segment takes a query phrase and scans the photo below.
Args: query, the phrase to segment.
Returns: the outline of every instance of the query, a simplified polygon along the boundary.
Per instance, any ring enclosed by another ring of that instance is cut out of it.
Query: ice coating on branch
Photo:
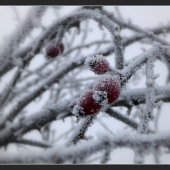
[[[106,59],[106,58],[101,55],[97,55],[95,56],[91,56],[87,57],[84,64],[92,71],[96,74],[100,74],[98,75],[106,73],[109,69],[109,63]]]
[[[94,100],[92,96],[93,96],[93,91],[90,89],[86,89],[86,90],[82,92],[79,98],[78,103],[75,107],[74,105],[73,113],[74,115],[79,116],[83,116],[83,117],[87,115],[91,115],[96,113],[101,109],[101,105],[100,105]]]
[[[110,104],[116,101],[118,98],[120,94],[121,89],[119,80],[118,79],[116,76],[113,76],[109,74],[108,75],[104,75],[98,78],[96,82],[94,84],[92,90],[93,90],[95,95],[99,94],[99,95],[102,93],[99,93],[100,91],[107,92],[108,104]],[[96,100],[98,97],[95,96]],[[103,102],[106,103],[106,101]]]

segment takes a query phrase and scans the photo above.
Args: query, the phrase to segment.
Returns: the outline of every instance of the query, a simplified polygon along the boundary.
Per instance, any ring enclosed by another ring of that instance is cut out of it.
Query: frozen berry
[[[92,71],[96,74],[100,75],[106,73],[109,69],[109,63],[106,59],[106,58],[101,55],[97,55],[95,56],[91,56],[86,58],[85,63],[90,69]]]
[[[107,103],[110,104],[117,100],[119,96],[121,89],[119,80],[115,77],[117,76],[108,75],[104,75],[100,77],[99,76],[99,80],[98,78],[97,80],[94,84],[92,90],[93,90],[95,95],[96,95],[100,94],[100,96],[96,97],[96,99],[98,98],[100,99],[102,95],[102,97],[103,98],[105,98],[103,94],[105,93],[102,94],[99,92],[103,92],[107,93]]]
[[[101,105],[100,105],[97,103],[95,101],[92,96],[93,95],[93,91],[90,89],[85,90],[82,94],[81,94],[79,98],[78,105],[82,107],[84,112],[88,115],[91,115],[96,113],[101,109]]]
[[[51,44],[47,46],[46,49],[46,53],[48,57],[54,58],[58,56],[59,54],[60,56],[60,48],[54,45],[55,44]]]
[[[52,58],[58,57],[57,56],[62,54],[64,50],[64,44],[61,42],[58,47],[57,45],[56,47],[55,42],[55,41],[53,41],[46,47],[46,51],[47,57]]]

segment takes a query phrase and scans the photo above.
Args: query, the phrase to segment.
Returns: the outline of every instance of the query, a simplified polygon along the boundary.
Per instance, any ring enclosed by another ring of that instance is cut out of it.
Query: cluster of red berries
[[[46,52],[47,58],[51,58],[49,59],[54,58],[62,54],[63,54],[64,50],[64,48],[65,48],[63,43],[62,42],[57,46],[56,46],[54,41],[52,41],[52,42],[48,44],[46,48]]]
[[[73,112],[76,116],[82,116],[91,115],[97,113],[102,107],[102,105],[114,103],[118,98],[121,90],[120,83],[117,77],[109,74],[107,74],[99,77],[94,84],[92,88],[93,89],[88,89],[81,93],[80,97],[79,97],[77,105],[74,107]],[[109,62],[103,56],[99,55],[96,56],[88,57],[85,62],[93,72],[100,75],[106,73],[109,69]]]

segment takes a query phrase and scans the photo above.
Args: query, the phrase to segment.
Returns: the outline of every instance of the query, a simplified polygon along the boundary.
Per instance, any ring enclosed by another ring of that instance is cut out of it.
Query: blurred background
[[[152,28],[170,24],[170,6],[121,6],[117,7],[113,6],[104,6],[105,9],[113,13],[117,16],[122,18],[123,20],[128,21],[144,29],[152,29]],[[87,44],[94,41],[104,40],[112,42],[112,38],[109,32],[105,28],[101,28],[94,20],[88,20],[82,22],[80,26],[80,33],[77,28],[73,28],[65,34],[62,41],[65,45],[65,49],[66,51],[81,44]],[[27,13],[32,6],[0,6],[0,23],[1,27],[0,36],[0,51],[3,45],[23,19],[26,17]],[[43,29],[47,28],[54,22],[60,18],[65,17],[80,7],[80,6],[55,6],[51,6],[46,11],[41,20],[41,25],[34,29],[31,33],[25,40],[20,47],[21,48],[27,45],[42,33]],[[101,133],[110,133],[117,134],[123,131],[129,131],[129,133],[134,133],[134,131],[119,121],[109,117],[109,116],[102,113],[99,114],[97,119],[87,132],[87,136],[90,135],[95,136]],[[66,140],[70,135],[70,129],[74,129],[76,126],[76,118],[72,117],[54,122],[50,125],[51,131],[49,142],[54,142],[54,144],[64,144]],[[81,56],[87,56],[94,53],[99,49],[105,49],[108,45],[107,43],[100,45],[94,45],[84,49],[75,51],[70,54],[68,59],[60,57],[52,64],[45,69],[51,69],[60,67],[68,62]],[[133,164],[134,151],[129,149],[121,148],[113,150],[108,164]],[[170,114],[169,110],[170,104],[165,102],[162,107],[159,115],[159,119],[157,128],[158,132],[161,132],[170,130]],[[67,77],[67,81],[72,81],[73,77],[76,79],[85,79],[85,81],[82,80],[80,89],[90,83],[96,75],[85,67],[83,67],[81,71],[76,70]],[[140,54],[144,51],[150,48],[153,44],[139,43],[135,43],[127,47],[124,52],[125,60],[128,60]],[[27,115],[37,112],[46,104],[50,94],[49,89],[39,97],[33,102],[32,102],[24,109]],[[0,148],[0,155],[9,154],[17,154],[20,152],[28,152],[38,150],[40,149],[38,148],[21,145],[10,144],[7,148]],[[161,86],[165,85],[168,72],[167,67],[162,61],[156,61],[154,71],[161,76],[156,81],[157,86]],[[129,89],[145,87],[145,76],[143,76],[144,71],[144,67],[139,71],[138,78],[133,77],[125,87]],[[46,58],[44,57],[45,49],[43,49],[40,54],[39,54],[32,60],[27,69],[33,71],[46,62]],[[16,67],[2,77],[0,81],[0,92],[2,92],[11,79],[15,72]],[[60,97],[62,96],[62,101],[69,99],[72,95],[76,94],[76,91],[67,88],[60,93]],[[42,135],[37,131],[35,130],[23,136],[25,138],[38,140],[42,140]],[[170,157],[165,150],[161,150],[160,162],[163,164],[170,164]],[[151,154],[145,156],[145,164],[151,164],[155,163],[154,156]],[[91,163],[96,164],[100,163],[100,153],[92,156]],[[135,34],[135,33],[126,29],[121,32],[122,37],[125,38]],[[106,58],[114,68],[114,53]],[[21,96],[19,96],[4,109],[8,111]],[[170,36],[161,35],[159,36],[170,42]],[[126,114],[127,111],[124,107],[120,108],[122,113]],[[130,115],[131,119],[135,117],[135,109],[132,115]],[[24,82],[19,84],[18,87],[24,85]],[[59,83],[65,83],[65,78]],[[154,125],[151,121],[150,127],[154,127]],[[157,113],[157,109],[155,109],[155,114]],[[75,33],[74,41],[72,40]],[[56,65],[61,62],[60,66]],[[30,77],[31,81],[34,77]],[[84,143],[87,141],[82,141],[80,142]],[[63,137],[62,134],[66,134]],[[72,76],[76,74],[76,76]]]

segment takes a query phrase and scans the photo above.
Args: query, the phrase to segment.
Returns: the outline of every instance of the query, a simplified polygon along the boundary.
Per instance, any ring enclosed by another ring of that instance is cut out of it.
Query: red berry
[[[106,75],[104,75],[100,77],[94,84],[92,89],[97,96],[97,92],[106,92],[107,94],[107,100],[109,101],[106,101],[110,104],[117,100],[119,96],[120,92],[121,89],[119,80],[115,77],[117,76]]]
[[[49,44],[46,48],[46,52],[47,56],[53,58],[57,57],[60,53],[60,48],[55,46],[54,44]]]
[[[96,113],[101,109],[101,105],[100,105],[97,103],[95,101],[92,96],[93,95],[93,91],[90,89],[88,89],[84,91],[80,96],[78,103],[78,105],[82,107],[84,112],[88,115],[91,115]]]
[[[55,42],[55,41],[52,41],[46,48],[46,53],[48,57],[53,58],[54,58],[63,53],[64,49],[64,44],[61,42],[58,47],[57,45],[56,47]]]
[[[61,50],[61,54],[63,54],[64,50],[64,44],[61,42],[59,46],[60,50]]]
[[[101,55],[97,55],[95,56],[91,56],[86,59],[85,64],[87,64],[89,66],[90,70],[94,72],[96,74],[100,75],[106,73],[109,69],[109,63],[106,59],[106,58]]]

